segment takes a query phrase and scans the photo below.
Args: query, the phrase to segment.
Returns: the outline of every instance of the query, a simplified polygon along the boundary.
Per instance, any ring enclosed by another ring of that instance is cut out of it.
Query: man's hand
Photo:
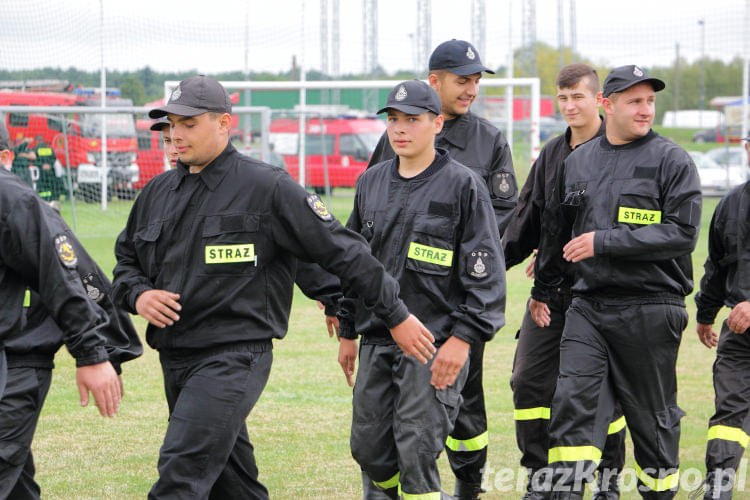
[[[696,329],[699,339],[706,347],[710,349],[717,346],[718,342],[718,335],[712,328],[712,324],[704,324],[698,323]]]
[[[180,298],[179,294],[174,293],[163,290],[152,290],[144,291],[137,299],[135,305],[137,313],[150,323],[159,328],[172,325],[180,319],[176,311],[181,311],[181,305],[176,301]]]
[[[750,302],[744,300],[735,306],[730,313],[727,320],[727,325],[733,333],[742,334],[750,327]]]
[[[468,357],[470,344],[452,335],[440,348],[430,369],[432,373],[431,384],[438,390],[444,389],[455,382],[457,376],[464,365]]]
[[[96,406],[97,406],[101,415],[107,417],[113,417],[118,411],[122,396],[122,384],[111,363],[108,361],[101,363],[77,368],[76,373],[76,381],[78,386],[81,406],[87,406],[89,402],[89,391],[93,394]]]
[[[330,316],[326,315],[325,318],[326,327],[327,327],[329,335],[329,339],[333,337],[335,333],[338,338],[339,330],[339,321],[337,316]]]
[[[354,385],[354,372],[357,355],[357,341],[353,339],[340,339],[338,361],[346,377],[348,385],[352,388]]]
[[[529,304],[529,308],[530,314],[532,318],[537,325],[541,327],[549,327],[551,320],[550,311],[546,303],[537,301],[530,297]]]
[[[533,279],[535,278],[534,269],[535,262],[538,251],[537,249],[534,249],[533,252],[531,259],[529,263],[526,268],[525,273],[527,277]]]
[[[427,328],[411,313],[408,318],[390,330],[391,336],[407,357],[412,354],[421,364],[426,364],[436,350],[433,344],[434,338]]]
[[[592,231],[578,236],[569,241],[563,248],[563,258],[570,262],[577,262],[594,256],[594,232]]]

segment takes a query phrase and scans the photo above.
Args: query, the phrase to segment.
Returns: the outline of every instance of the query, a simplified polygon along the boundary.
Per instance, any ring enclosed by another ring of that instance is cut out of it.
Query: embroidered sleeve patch
[[[59,258],[64,266],[71,269],[75,269],[78,262],[78,258],[67,235],[63,234],[59,234],[54,239],[54,245]]]
[[[509,199],[515,196],[517,191],[515,179],[512,173],[508,172],[495,172],[490,179],[490,191],[493,197],[504,199]]]
[[[310,194],[306,199],[308,205],[316,216],[317,216],[322,220],[327,222],[333,219],[332,215],[323,201],[322,201],[317,194]]]
[[[492,255],[486,251],[473,251],[467,255],[466,269],[469,276],[475,279],[483,279],[492,273],[493,263]]]
[[[84,287],[89,298],[97,303],[100,302],[105,295],[104,289],[101,281],[98,275],[93,273],[89,273],[81,278]]]

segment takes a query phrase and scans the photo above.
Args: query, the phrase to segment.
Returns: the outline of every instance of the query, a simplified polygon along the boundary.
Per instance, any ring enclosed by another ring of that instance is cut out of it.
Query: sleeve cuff
[[[594,234],[594,256],[602,256],[606,255],[605,240],[609,233],[609,230],[597,230]]]
[[[138,314],[135,306],[138,298],[144,292],[152,289],[153,288],[145,284],[135,285],[132,290],[130,296],[129,307],[131,308],[130,312],[133,314]]]
[[[391,329],[406,320],[409,316],[409,312],[405,304],[399,298],[398,305],[395,310],[386,317],[382,318],[387,328]]]
[[[341,338],[356,340],[357,336],[354,323],[350,322],[350,321],[339,318],[339,329],[338,336]]]
[[[325,305],[324,312],[326,316],[336,316],[339,310],[339,308],[337,302],[336,304]]]
[[[109,357],[106,350],[105,346],[97,346],[93,351],[89,352],[84,356],[75,356],[76,360],[76,367],[86,366],[98,364],[109,361]]]

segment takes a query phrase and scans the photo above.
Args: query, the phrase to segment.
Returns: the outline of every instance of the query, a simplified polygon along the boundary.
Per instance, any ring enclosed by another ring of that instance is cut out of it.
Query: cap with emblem
[[[430,57],[429,62],[429,70],[446,70],[457,75],[462,76],[470,75],[482,72],[493,74],[496,73],[482,64],[479,54],[474,46],[466,41],[453,39],[442,43],[435,48]]]
[[[170,128],[170,124],[168,120],[163,116],[151,124],[150,129],[152,131],[161,131],[166,128]]]
[[[603,85],[603,97],[607,97],[613,93],[621,92],[637,84],[644,82],[650,83],[656,92],[663,90],[666,84],[660,79],[651,77],[642,69],[636,65],[625,65],[613,69],[606,78]]]
[[[10,135],[4,123],[0,121],[0,150],[10,150],[11,148],[10,139]]]
[[[161,107],[153,109],[149,112],[149,118],[156,119],[171,114],[182,116],[194,116],[208,112],[231,113],[232,107],[230,96],[219,82],[203,75],[199,75],[182,80],[172,93],[167,104]]]
[[[389,94],[387,99],[386,106],[379,110],[378,114],[386,112],[389,109],[394,109],[410,115],[418,115],[427,112],[431,112],[437,115],[441,114],[442,108],[440,98],[436,91],[428,84],[419,80],[410,80],[398,83]]]

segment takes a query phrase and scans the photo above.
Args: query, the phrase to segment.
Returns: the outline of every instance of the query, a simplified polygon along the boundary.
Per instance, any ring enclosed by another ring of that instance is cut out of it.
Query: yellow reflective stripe
[[[485,432],[473,438],[462,440],[456,439],[449,435],[446,440],[446,446],[453,451],[459,452],[474,451],[478,451],[488,446],[488,431]]]
[[[626,421],[624,416],[621,416],[621,417],[614,421],[610,424],[608,430],[608,434],[614,434],[618,432],[623,429],[626,425]]]
[[[42,147],[44,148],[39,148],[37,151],[38,155],[43,156],[51,156],[52,154],[52,149],[47,147]]]
[[[411,494],[401,491],[399,486],[399,493],[400,497],[404,500],[441,500],[441,492],[435,492],[419,494]]]
[[[400,486],[399,482],[400,478],[400,472],[397,472],[393,477],[385,481],[379,482],[373,480],[374,484],[382,489],[388,489]]]
[[[410,242],[409,248],[407,256],[412,259],[443,266],[450,267],[452,264],[453,251],[449,250],[432,247],[414,242]]]
[[[661,222],[661,212],[654,210],[640,209],[628,207],[619,207],[618,212],[618,222],[647,225]]]
[[[601,450],[593,446],[574,446],[572,447],[559,447],[551,448],[548,453],[549,461],[550,464],[556,462],[569,462],[584,461],[586,460],[596,462],[600,461],[601,457]]]
[[[255,261],[254,244],[237,244],[233,245],[207,245],[205,248],[205,264],[231,263],[244,262],[251,262]]]
[[[52,192],[50,191],[41,191],[37,194],[41,197],[47,196],[51,196],[52,194]]]
[[[23,307],[30,307],[31,296],[30,291],[31,290],[27,289],[26,288],[24,296]]]
[[[660,479],[653,478],[643,472],[640,466],[636,462],[635,464],[636,474],[643,484],[653,491],[657,492],[669,490],[676,488],[679,483],[679,470],[676,472],[664,478]]]
[[[514,409],[514,420],[528,420],[543,419],[550,420],[550,407],[536,407],[538,408],[518,409]]]
[[[750,436],[740,428],[736,428],[719,425],[709,427],[708,434],[708,440],[716,439],[720,439],[728,441],[734,441],[740,444],[744,448],[746,448],[750,440]]]

